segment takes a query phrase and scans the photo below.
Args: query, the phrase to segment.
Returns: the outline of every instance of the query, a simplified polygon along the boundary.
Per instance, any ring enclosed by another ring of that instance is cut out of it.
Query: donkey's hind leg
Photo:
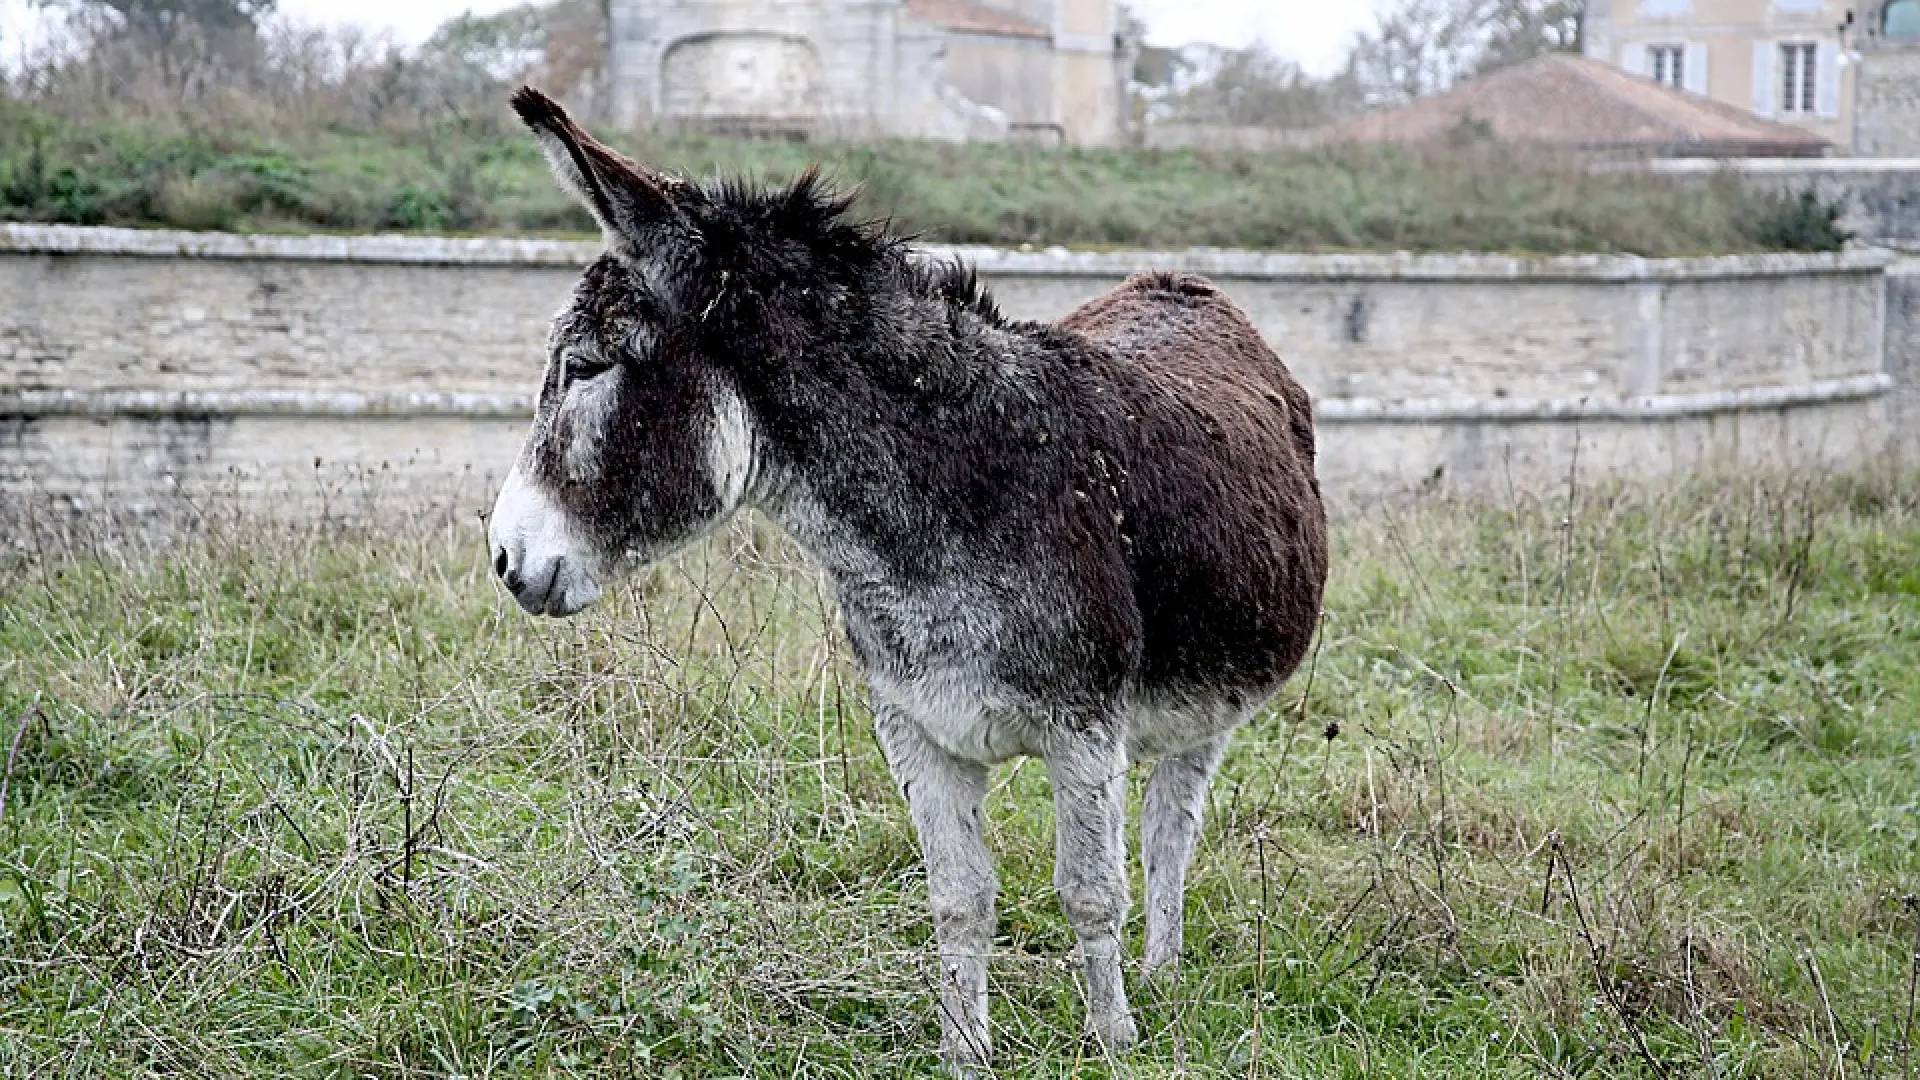
[[[1160,759],[1150,777],[1142,810],[1141,844],[1146,876],[1146,936],[1145,971],[1150,974],[1177,967],[1182,951],[1186,874],[1199,836],[1208,789],[1230,741],[1230,732]]]
[[[982,832],[982,805],[987,785],[987,768],[955,758],[927,739],[910,719],[883,707],[876,722],[877,735],[893,776],[909,804],[926,863],[930,901],[940,956],[940,1001],[943,1058],[955,1066],[989,1065],[991,1054],[987,988],[987,963],[995,927],[996,875]]]
[[[1107,1050],[1126,1050],[1138,1039],[1123,984],[1121,931],[1129,904],[1124,835],[1125,788],[1128,763],[1123,741],[1114,725],[1097,722],[1090,729],[1058,731],[1048,742],[1046,763],[1054,793],[1056,820],[1056,888],[1065,913],[1078,938],[1086,982],[1089,1028]]]

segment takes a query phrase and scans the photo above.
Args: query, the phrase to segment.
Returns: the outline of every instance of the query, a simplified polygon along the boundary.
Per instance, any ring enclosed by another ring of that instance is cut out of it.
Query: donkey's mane
[[[911,276],[914,289],[945,300],[952,311],[969,312],[991,323],[1000,324],[1005,321],[989,288],[980,280],[974,267],[956,255],[950,259],[926,260],[908,263],[907,273]]]
[[[845,192],[833,188],[822,176],[818,165],[811,165],[788,186],[765,187],[738,175],[700,185],[701,196],[722,229],[733,232],[743,243],[753,236],[775,235],[802,245],[824,269],[845,271],[856,277],[875,269],[890,271],[909,291],[943,301],[954,314],[969,313],[997,326],[1005,321],[988,287],[981,281],[973,267],[957,257],[949,259],[913,258],[910,246],[919,236],[895,232],[891,218],[854,218],[849,213],[859,197],[859,191]]]

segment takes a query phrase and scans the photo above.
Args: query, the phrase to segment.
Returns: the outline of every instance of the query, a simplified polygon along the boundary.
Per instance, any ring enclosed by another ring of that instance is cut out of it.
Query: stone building
[[[1457,140],[1464,136],[1626,158],[1818,158],[1829,153],[1829,141],[1802,128],[1770,120],[1693,93],[1656,84],[1591,58],[1562,53],[1548,53],[1468,81],[1448,93],[1423,98],[1395,109],[1364,114],[1324,133],[1332,141],[1415,143]]]
[[[1657,82],[1813,132],[1846,152],[1890,156],[1920,153],[1920,0],[1589,0],[1583,44],[1587,55]]]
[[[1083,145],[1112,144],[1123,134],[1124,50],[1117,36],[1116,0],[777,0],[611,0],[611,81],[617,119],[630,126],[696,128],[825,138],[916,137],[955,139],[1019,138]]]
[[[1871,157],[1920,157],[1920,0],[1892,0],[1859,38],[1861,61],[1857,77],[1854,152]]]

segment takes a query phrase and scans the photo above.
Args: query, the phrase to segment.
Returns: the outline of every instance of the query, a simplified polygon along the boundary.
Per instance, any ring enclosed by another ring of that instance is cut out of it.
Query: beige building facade
[[[1111,144],[1123,137],[1124,49],[1118,38],[1117,0],[684,0],[611,0],[611,72],[617,118],[630,126],[726,130],[826,138],[916,137],[961,140],[1021,139],[1079,145]]]
[[[1878,77],[1898,67],[1908,51],[1920,48],[1920,37],[1908,44],[1903,36],[1909,0],[1590,0],[1584,38],[1585,55],[1655,81],[1806,130],[1828,140],[1839,152],[1854,152],[1862,133],[1912,127],[1920,140],[1920,109],[1905,111],[1903,93]],[[1866,152],[1886,153],[1896,140],[1876,135]],[[1864,100],[1859,93],[1864,82],[1870,91]]]

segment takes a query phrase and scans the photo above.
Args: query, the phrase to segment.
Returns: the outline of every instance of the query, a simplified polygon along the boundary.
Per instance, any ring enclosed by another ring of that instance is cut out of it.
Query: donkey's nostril
[[[518,567],[513,565],[506,549],[502,548],[495,552],[493,567],[496,575],[500,577],[507,589],[516,596],[523,590],[525,584]]]

